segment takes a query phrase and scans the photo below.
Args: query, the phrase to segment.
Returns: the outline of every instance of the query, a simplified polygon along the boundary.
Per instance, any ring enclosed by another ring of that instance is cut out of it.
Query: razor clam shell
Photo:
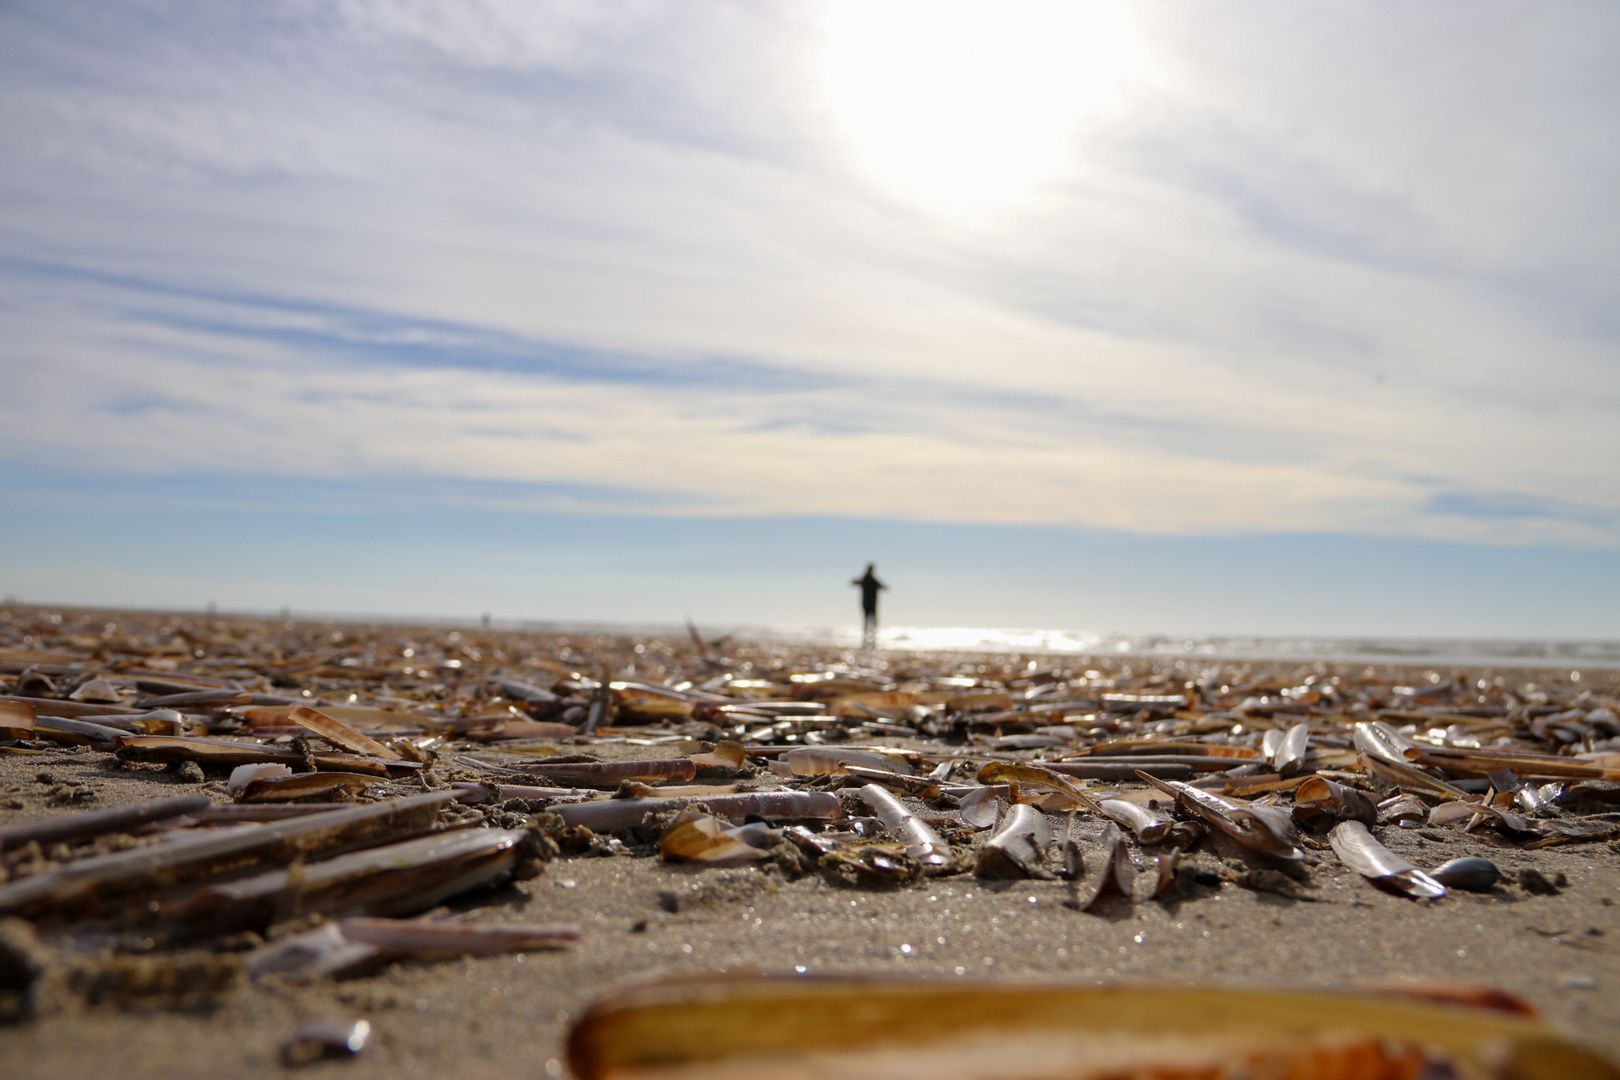
[[[1354,749],[1363,754],[1369,754],[1395,761],[1404,761],[1406,752],[1416,745],[1388,724],[1381,721],[1366,721],[1356,723],[1352,729],[1352,742]]]
[[[1440,803],[1429,810],[1427,820],[1430,825],[1448,825],[1470,820],[1476,812],[1470,802],[1461,800],[1448,800]]]
[[[218,872],[311,856],[422,831],[431,825],[440,807],[453,800],[454,792],[444,791],[376,802],[352,808],[196,836],[179,837],[166,843],[86,858],[0,886],[0,914],[63,914],[171,885],[205,878]]]
[[[235,689],[222,688],[218,689],[196,690],[145,698],[136,703],[136,707],[144,709],[165,709],[177,706],[221,707],[251,703],[257,695],[247,693],[239,688]]]
[[[1510,769],[1518,779],[1620,779],[1620,769],[1606,768],[1600,763],[1538,753],[1516,752],[1493,749],[1472,749],[1414,745],[1405,754],[1406,759],[1451,773],[1486,775],[1499,769]]]
[[[1027,878],[1034,874],[1051,839],[1051,830],[1045,814],[1029,804],[1017,804],[1012,807],[996,830],[979,849],[976,856],[976,872],[982,876],[1004,878]]]
[[[1455,786],[1421,771],[1403,759],[1399,760],[1388,758],[1380,754],[1362,751],[1359,759],[1364,768],[1388,781],[1406,792],[1436,794],[1448,799],[1468,799],[1468,794]]]
[[[143,736],[125,735],[119,741],[115,756],[124,761],[168,763],[191,760],[204,764],[235,765],[255,763],[281,763],[297,768],[305,767],[305,755],[293,747],[246,743],[220,739],[186,736]],[[382,775],[408,776],[420,770],[422,764],[398,760],[377,760],[348,753],[314,752],[307,756],[317,768]]]
[[[720,740],[712,750],[688,754],[689,758],[699,767],[718,768],[736,770],[743,768],[746,764],[746,750],[742,744],[735,740]]]
[[[456,732],[460,737],[475,741],[499,743],[526,740],[556,740],[571,737],[579,732],[573,725],[555,722],[526,720],[514,717],[510,719],[500,719],[493,726]]]
[[[1063,866],[1059,874],[1060,878],[1071,883],[1071,889],[1084,877],[1084,856],[1081,847],[1073,838],[1071,827],[1070,834],[1065,836],[1061,846],[1062,850]],[[1072,906],[1079,907],[1076,900]]]
[[[699,800],[717,815],[739,819],[751,813],[768,818],[834,818],[842,813],[838,797],[829,792],[766,791],[715,796],[692,796],[651,799],[600,799],[554,808],[567,826],[583,826],[597,832],[609,832],[639,825],[647,813],[662,813]]]
[[[548,778],[593,781],[650,780],[692,780],[696,775],[697,767],[691,758],[627,761],[559,763],[527,763],[509,767],[516,773]]]
[[[1131,830],[1139,841],[1146,844],[1157,844],[1166,837],[1175,822],[1169,816],[1137,803],[1119,799],[1103,799],[1097,804],[1109,818]]]
[[[1234,798],[1216,795],[1180,782],[1161,780],[1141,773],[1141,778],[1168,794],[1175,796],[1180,805],[1251,850],[1288,861],[1303,860],[1304,854],[1297,845],[1297,834],[1287,813],[1277,808],[1256,806]]]
[[[574,788],[565,788],[458,781],[452,784],[459,802],[474,804],[512,799],[547,801],[560,799],[576,802],[598,799],[597,793]]]
[[[963,822],[977,829],[989,828],[995,826],[999,813],[999,807],[996,788],[988,786],[974,789],[958,797],[959,801],[958,814]]]
[[[1127,900],[1132,899],[1135,873],[1128,846],[1117,824],[1110,821],[1101,838],[1103,851],[1102,868],[1096,891],[1084,907],[1089,910],[1110,893],[1116,893]]]
[[[1209,829],[1203,821],[1185,820],[1174,822],[1162,843],[1184,850],[1189,850],[1208,835]]]
[[[613,680],[608,686],[618,715],[657,720],[670,719],[683,720],[691,717],[695,702],[691,695],[660,685],[623,680]]]
[[[1398,823],[1405,821],[1425,821],[1429,813],[1428,805],[1418,796],[1410,794],[1403,794],[1380,802],[1377,806],[1380,819],[1385,822]]]
[[[608,991],[593,1001],[567,1033],[567,1066],[578,1080],[662,1080],[868,1076],[925,1077],[1096,1076],[1083,1067],[1096,1046],[1116,1039],[1146,1051],[1108,1076],[1196,1075],[1187,1070],[1155,1070],[1154,1048],[1188,1039],[1237,1040],[1236,1047],[1273,1046],[1287,1033],[1313,1042],[1353,1035],[1361,1046],[1399,1044],[1426,1047],[1457,1065],[1458,1075],[1520,1080],[1557,1075],[1563,1080],[1616,1080],[1616,1067],[1536,1018],[1449,1000],[1435,1001],[1387,991],[1229,985],[1080,984],[1060,981],[943,980],[885,974],[863,977],[802,977],[734,973],[644,980]],[[1195,1074],[1251,1075],[1239,1051]],[[1055,1047],[1050,1064],[1035,1072],[1027,1049]],[[1326,1075],[1319,1058],[1317,1069],[1267,1070],[1266,1075]],[[963,1067],[964,1048],[976,1051],[971,1070]]]
[[[243,880],[203,886],[184,900],[160,906],[158,915],[177,939],[264,928],[274,922],[312,914],[408,915],[426,910],[457,894],[502,881],[517,869],[527,834],[520,830],[462,828],[368,849],[317,862],[272,871]]]
[[[336,745],[358,754],[390,760],[401,760],[401,755],[362,733],[347,722],[305,705],[296,705],[289,710],[288,716],[297,723]]]
[[[108,726],[120,726],[116,718],[138,715],[142,710],[121,705],[105,704],[18,695],[0,695],[0,701],[21,703],[34,707],[36,717],[44,715],[75,719],[90,716],[103,717]]]
[[[313,802],[281,804],[222,804],[210,806],[192,817],[198,823],[266,822],[310,815],[316,813],[353,808],[354,803],[338,802],[314,803]]]
[[[997,762],[993,761],[982,767],[976,778],[980,784],[993,784],[1003,782],[1013,785],[1028,786],[1060,792],[1087,810],[1100,815],[1101,811],[1093,800],[1066,777],[1040,765],[1024,762]]]
[[[1177,874],[1183,851],[1177,847],[1171,847],[1154,856],[1154,870],[1156,877],[1152,895],[1152,899],[1162,899],[1171,895],[1175,890],[1177,882]]]
[[[1356,723],[1352,730],[1352,745],[1359,754],[1363,766],[1406,791],[1439,794],[1449,798],[1465,798],[1466,794],[1452,785],[1421,771],[1408,761],[1408,752],[1421,749],[1382,720]]]
[[[1303,722],[1294,725],[1283,735],[1272,763],[1279,774],[1286,777],[1299,772],[1304,766],[1304,760],[1309,748],[1309,726]]]
[[[878,784],[923,799],[937,798],[941,789],[937,782],[925,777],[909,776],[884,770],[873,769],[851,763],[845,763],[844,770],[847,774],[856,779]]]
[[[1229,767],[1261,760],[1260,755],[1250,748],[1225,745],[1216,745],[1194,741],[1147,738],[1123,738],[1097,744],[1090,749],[1088,757],[1141,757],[1146,755],[1176,757],[1222,757],[1230,763]]]
[[[1539,788],[1528,784],[1519,788],[1515,793],[1515,804],[1524,814],[1534,814],[1548,803],[1548,799],[1542,796]]]
[[[1128,901],[1133,898],[1135,871],[1123,834],[1116,823],[1110,820],[1099,838],[1101,850],[1096,873],[1088,883],[1080,883],[1086,861],[1078,844],[1070,836],[1064,841],[1065,870],[1063,876],[1071,882],[1071,896],[1065,905],[1087,912],[1092,911],[1111,897],[1122,896]]]
[[[1380,887],[1415,898],[1439,898],[1445,895],[1446,887],[1378,842],[1360,821],[1345,821],[1334,827],[1329,834],[1329,841],[1335,853],[1343,863]]]
[[[663,836],[660,843],[660,857],[666,861],[687,861],[707,863],[754,861],[769,858],[766,852],[747,843],[745,839],[736,835],[739,830],[722,823],[717,817],[705,815],[688,818],[688,812],[682,815]]]
[[[1319,826],[1343,820],[1358,820],[1369,826],[1376,824],[1378,809],[1363,791],[1314,775],[1294,789],[1294,818],[1308,826]]]
[[[1227,811],[1235,818],[1246,818],[1271,835],[1280,846],[1297,847],[1298,834],[1291,817],[1287,811],[1278,806],[1247,803],[1225,796],[1228,801],[1242,804]]]
[[[1067,762],[1045,762],[1044,767],[1062,775],[1081,779],[1127,781],[1135,779],[1137,769],[1161,778],[1191,781],[1198,772],[1197,764],[1216,759],[1191,759],[1192,762],[1174,759],[1155,760],[1145,759],[1111,758],[1106,760]],[[1224,769],[1230,767],[1229,759],[1223,759],[1212,768]]]
[[[815,859],[838,848],[839,839],[829,835],[815,833],[800,824],[783,828],[782,833],[784,838]]]
[[[535,716],[548,714],[562,709],[562,701],[554,692],[522,682],[509,680],[499,683],[499,691],[509,700],[523,703],[526,711]]]
[[[780,756],[794,775],[801,777],[841,773],[845,762],[909,776],[915,774],[915,770],[902,757],[868,751],[833,749],[820,747],[793,748]]]
[[[954,856],[948,844],[880,784],[867,784],[860,789],[860,796],[886,828],[893,830],[898,834],[909,855],[926,867],[940,867],[954,864]]]
[[[160,798],[136,804],[64,815],[42,821],[30,822],[0,828],[0,851],[35,841],[43,845],[89,839],[112,833],[128,831],[153,823],[196,813],[212,805],[212,799],[206,795],[186,795]]]
[[[292,775],[294,770],[288,765],[272,763],[258,763],[235,766],[227,781],[226,789],[228,794],[235,798],[254,780],[265,778]]]
[[[33,706],[22,702],[7,700],[0,700],[0,737],[9,738],[26,739],[34,737],[36,725],[36,712]]]
[[[373,784],[389,782],[384,778],[330,771],[328,772],[296,773],[283,776],[256,777],[245,784],[237,798],[240,804],[290,802],[304,800],[329,801],[360,792]]]
[[[183,733],[186,721],[180,712],[167,708],[159,708],[143,714],[127,718],[132,725],[137,727],[141,733],[151,735],[178,735]]]
[[[1257,764],[1257,759],[1205,754],[1167,754],[1163,753],[1143,754],[1115,753],[1103,755],[1087,755],[1070,761],[1041,763],[1046,767],[1066,772],[1071,768],[1099,768],[1113,765],[1123,768],[1173,771],[1182,767],[1198,772],[1227,771],[1235,767]],[[1057,765],[1063,766],[1062,770],[1055,769]],[[1073,773],[1080,777],[1084,773]]]
[[[99,749],[113,750],[130,732],[101,723],[61,717],[37,716],[35,720],[34,737],[54,742],[72,745],[92,745]]]
[[[579,940],[580,928],[574,923],[530,923],[454,922],[438,920],[404,920],[368,917],[342,919],[337,924],[347,939],[413,955],[491,955],[552,946],[558,943]]]
[[[261,946],[248,955],[244,966],[247,976],[253,980],[269,976],[312,978],[327,976],[336,977],[359,974],[386,962],[388,957],[382,948],[365,942],[350,940],[343,932],[339,921],[329,921],[304,932],[287,936]]]
[[[1468,808],[1482,820],[1493,820],[1508,831],[1515,833],[1527,833],[1536,831],[1523,817],[1511,811],[1480,801],[1474,801],[1467,804]],[[1548,825],[1553,823],[1542,823]]]

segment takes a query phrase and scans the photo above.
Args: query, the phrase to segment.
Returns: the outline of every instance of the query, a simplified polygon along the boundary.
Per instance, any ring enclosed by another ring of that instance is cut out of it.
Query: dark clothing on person
[[[878,596],[879,590],[887,587],[875,577],[870,568],[863,577],[851,582],[862,589],[862,611],[868,615],[875,615],[877,610]]]
[[[868,564],[863,576],[850,582],[861,589],[861,600],[863,615],[863,644],[869,648],[876,642],[878,591],[887,588],[874,574],[875,564]]]

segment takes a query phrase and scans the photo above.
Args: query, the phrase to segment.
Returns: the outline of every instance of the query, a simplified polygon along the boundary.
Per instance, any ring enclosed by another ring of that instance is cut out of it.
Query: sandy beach
[[[358,1058],[310,1065],[308,1075],[511,1078],[566,1075],[561,1038],[589,1001],[613,984],[659,971],[902,972],[948,979],[1130,981],[1330,986],[1366,980],[1440,980],[1492,986],[1520,996],[1575,1038],[1620,1061],[1620,843],[1610,837],[1531,849],[1492,828],[1377,826],[1373,831],[1389,849],[1425,869],[1464,855],[1492,859],[1504,880],[1484,894],[1454,889],[1440,901],[1417,901],[1378,890],[1319,843],[1306,845],[1296,898],[1233,881],[1079,911],[1065,905],[1073,886],[1059,879],[986,880],[964,872],[885,889],[840,887],[816,872],[794,878],[772,862],[730,867],[666,862],[637,844],[554,858],[535,877],[457,896],[447,906],[470,921],[577,922],[580,939],[550,950],[429,962],[402,960],[360,977],[302,982],[234,977],[209,994],[121,990],[93,1003],[79,972],[113,960],[76,946],[72,927],[38,919],[46,965],[36,1016],[0,1029],[0,1058],[11,1076],[63,1077],[110,1069],[126,1077],[282,1076],[281,1045],[302,1021],[332,1017],[368,1019],[374,1037]],[[789,672],[860,670],[902,685],[951,678],[986,691],[1037,672],[1135,691],[1318,685],[1453,686],[1452,702],[1485,687],[1519,707],[1599,709],[1620,693],[1620,674],[1605,670],[1443,670],[1230,661],[847,652],[766,646],[403,627],[288,624],[179,615],[62,611],[54,624],[33,609],[11,609],[0,627],[5,695],[41,697],[98,674],[116,685],[133,671],[226,680],[246,693],[453,718],[494,714],[502,679],[543,686],[605,676],[657,684],[700,676],[766,681]],[[178,794],[204,793],[224,805],[229,769],[123,763],[105,749],[22,739],[0,753],[0,827]],[[604,762],[664,757],[672,751],[647,739],[691,730],[691,717],[648,724],[622,710],[594,734],[553,739],[532,758],[585,753]],[[894,711],[852,739],[918,756],[988,752],[986,744],[881,732],[912,722]],[[178,957],[240,959],[255,942],[241,938],[134,955],[158,965]],[[1244,849],[1215,836],[1187,856],[1212,876],[1244,866]],[[430,752],[425,787],[450,783],[449,746]],[[1522,869],[1566,884],[1541,896],[1517,882]],[[748,776],[758,785],[780,780],[752,756]],[[1334,712],[1329,699],[1283,718]],[[234,704],[196,712],[220,722]],[[1389,712],[1424,708],[1422,693]],[[122,699],[158,696],[130,689]]]

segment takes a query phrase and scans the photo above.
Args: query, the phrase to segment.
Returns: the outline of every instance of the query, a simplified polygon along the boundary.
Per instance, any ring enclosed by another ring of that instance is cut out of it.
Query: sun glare
[[[993,4],[970,0],[850,0],[829,6],[826,25],[825,76],[830,103],[864,169],[900,196],[934,211],[954,214],[982,212],[1009,204],[1071,168],[1077,123],[1116,104],[1121,86],[1137,65],[1137,51],[1118,3],[1048,0]]]

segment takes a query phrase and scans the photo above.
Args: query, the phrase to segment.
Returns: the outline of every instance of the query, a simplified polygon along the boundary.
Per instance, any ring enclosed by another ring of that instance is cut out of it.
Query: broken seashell
[[[1378,842],[1360,821],[1345,821],[1334,827],[1329,836],[1329,841],[1341,861],[1376,885],[1389,891],[1415,898],[1433,899],[1445,896],[1446,887],[1413,864],[1403,859]]]

